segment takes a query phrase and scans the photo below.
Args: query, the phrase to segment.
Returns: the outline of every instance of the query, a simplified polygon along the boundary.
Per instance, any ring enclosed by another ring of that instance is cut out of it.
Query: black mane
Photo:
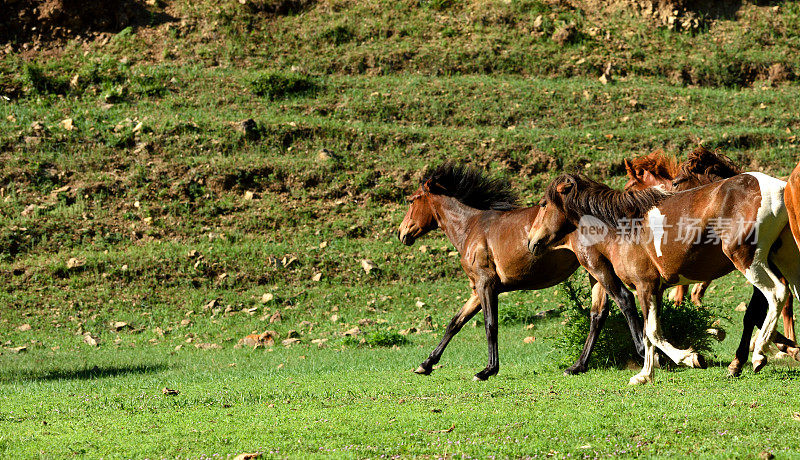
[[[499,178],[491,178],[476,168],[457,164],[449,161],[433,169],[426,171],[423,180],[423,184],[427,183],[430,192],[455,198],[465,205],[482,210],[511,210],[519,207],[517,195],[511,190],[509,182]]]
[[[567,217],[577,219],[585,215],[590,215],[615,228],[621,220],[642,218],[653,207],[670,194],[659,188],[652,187],[639,191],[621,191],[579,175],[569,174],[562,174],[550,183],[545,192],[545,197],[548,203],[554,203],[563,202],[563,211]],[[565,183],[571,184],[572,188],[567,192],[566,196],[556,197],[560,193],[555,189],[558,185]]]

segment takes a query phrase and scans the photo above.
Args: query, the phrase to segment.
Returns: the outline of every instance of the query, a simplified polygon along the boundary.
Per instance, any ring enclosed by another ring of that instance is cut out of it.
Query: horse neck
[[[485,211],[473,208],[466,205],[454,198],[442,195],[431,195],[431,202],[435,218],[439,226],[459,253],[463,253],[464,248],[467,235],[467,228],[471,219]]]

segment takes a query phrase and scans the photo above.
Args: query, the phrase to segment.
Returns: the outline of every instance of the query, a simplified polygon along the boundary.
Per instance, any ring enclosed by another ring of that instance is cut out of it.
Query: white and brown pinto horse
[[[483,310],[488,349],[488,365],[475,375],[475,380],[485,380],[499,371],[498,334],[498,294],[511,291],[544,289],[564,281],[579,267],[576,257],[569,249],[559,248],[541,252],[535,257],[527,250],[527,236],[531,224],[540,211],[540,206],[521,208],[507,183],[488,177],[475,169],[451,163],[446,163],[426,173],[421,185],[410,198],[410,206],[400,226],[398,236],[402,244],[411,245],[420,237],[437,228],[441,228],[460,254],[460,262],[470,282],[471,296],[448,324],[440,343],[420,365],[415,372],[426,375],[431,373],[449,342],[478,311]],[[608,311],[606,294],[591,278],[593,284],[591,317],[592,327],[580,357],[565,373],[571,374],[585,371],[588,360]],[[638,353],[643,356],[642,323],[636,311],[635,302],[630,294],[629,301],[619,305],[627,319]]]
[[[771,341],[779,310],[788,295],[787,287],[779,281],[782,274],[796,295],[800,280],[800,255],[787,227],[788,219],[783,197],[785,182],[759,173],[747,173],[675,194],[652,188],[637,192],[618,191],[579,175],[560,175],[546,189],[544,210],[539,213],[529,233],[529,248],[535,256],[558,244],[564,236],[576,230],[585,237],[572,239],[578,244],[572,247],[579,261],[611,295],[621,282],[636,289],[644,317],[645,362],[641,372],[630,379],[631,385],[652,381],[655,346],[677,363],[704,368],[704,360],[696,352],[674,348],[661,333],[659,313],[664,289],[671,285],[708,281],[723,276],[736,268],[763,294],[767,302],[767,313],[757,338],[753,358],[754,372],[759,370],[766,364],[765,349]],[[738,355],[728,368],[736,376],[743,362]]]

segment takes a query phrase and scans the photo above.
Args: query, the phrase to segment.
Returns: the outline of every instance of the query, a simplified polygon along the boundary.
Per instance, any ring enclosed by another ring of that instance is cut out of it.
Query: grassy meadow
[[[432,376],[412,373],[437,343],[448,320],[470,293],[453,248],[438,230],[409,248],[397,242],[396,231],[424,168],[452,158],[507,178],[527,205],[537,202],[546,183],[560,172],[577,170],[618,187],[624,183],[623,159],[660,149],[681,156],[698,144],[721,150],[747,169],[786,176],[799,159],[800,2],[741,4],[735,14],[684,10],[697,27],[670,28],[629,9],[600,10],[590,2],[510,1],[172,1],[151,2],[152,23],[28,47],[11,39],[0,64],[0,458],[218,458],[259,451],[265,457],[595,457],[616,456],[795,457],[800,455],[800,397],[794,389],[800,374],[795,363],[781,360],[732,380],[726,370],[741,331],[739,306],[751,293],[742,276],[733,273],[713,285],[705,301],[728,335],[709,355],[710,369],[658,369],[654,385],[627,387],[634,370],[607,366],[601,358],[585,376],[564,377],[562,371],[580,351],[564,347],[562,316],[536,313],[569,306],[562,288],[503,295],[500,300],[500,374],[486,382],[471,382],[472,375],[487,364],[483,326],[474,320],[453,340]],[[257,348],[236,346],[245,335],[272,331],[274,344]],[[572,283],[587,283],[580,270]],[[364,270],[365,258],[378,268]]]

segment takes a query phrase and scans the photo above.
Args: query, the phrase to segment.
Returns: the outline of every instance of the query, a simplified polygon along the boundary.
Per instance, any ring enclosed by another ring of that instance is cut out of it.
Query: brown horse
[[[441,228],[460,254],[460,262],[470,281],[472,295],[449,323],[439,344],[414,372],[429,375],[453,336],[482,308],[484,313],[485,329],[488,345],[488,366],[474,376],[476,380],[484,380],[498,372],[499,364],[497,336],[498,330],[498,294],[507,291],[544,289],[564,281],[579,267],[576,257],[569,249],[555,248],[534,257],[527,249],[526,242],[530,225],[541,209],[537,206],[524,208],[517,207],[515,197],[506,183],[496,179],[491,179],[472,168],[447,163],[427,173],[421,185],[410,198],[410,207],[399,229],[399,239],[403,244],[412,245],[419,237],[436,228]],[[580,358],[566,373],[571,374],[585,371],[587,362],[608,311],[606,295],[592,278],[592,329]],[[637,350],[643,355],[642,326],[631,295],[628,304],[620,305],[628,321]]]
[[[642,190],[649,187],[659,186],[672,191],[682,191],[735,176],[744,173],[731,159],[724,155],[708,150],[701,145],[687,155],[687,159],[678,165],[676,158],[668,157],[659,151],[631,160],[624,160],[629,180],[623,189],[630,191]],[[793,306],[793,297],[789,296],[781,312],[786,338],[791,341],[795,341]],[[702,304],[702,299],[710,283],[705,282],[694,285],[691,295],[692,302],[698,306]],[[674,301],[680,303],[684,298],[686,286],[675,286]],[[757,307],[766,315],[766,303],[760,302]],[[751,333],[747,331],[748,322],[746,320],[745,324],[747,339]],[[780,343],[786,343],[782,336],[779,336]],[[761,295],[754,287],[754,295]],[[756,324],[761,323],[760,318]]]
[[[630,379],[631,385],[652,381],[655,346],[676,362],[694,367],[705,367],[704,359],[692,350],[679,350],[664,339],[661,331],[659,313],[664,288],[669,285],[683,284],[689,281],[709,281],[729,273],[735,266],[767,299],[767,312],[758,336],[753,357],[753,367],[756,372],[766,364],[764,352],[772,337],[779,308],[788,293],[772,266],[780,270],[796,295],[800,280],[800,255],[788,229],[788,219],[783,202],[784,182],[760,173],[747,173],[682,192],[674,193],[652,188],[637,192],[618,191],[579,175],[561,175],[550,184],[545,193],[545,208],[538,214],[529,234],[529,248],[534,255],[541,254],[576,230],[584,238],[573,238],[573,249],[581,263],[611,295],[623,283],[635,288],[644,316],[645,363],[640,373]],[[731,374],[738,375],[743,361],[737,349],[737,356],[729,368]]]

